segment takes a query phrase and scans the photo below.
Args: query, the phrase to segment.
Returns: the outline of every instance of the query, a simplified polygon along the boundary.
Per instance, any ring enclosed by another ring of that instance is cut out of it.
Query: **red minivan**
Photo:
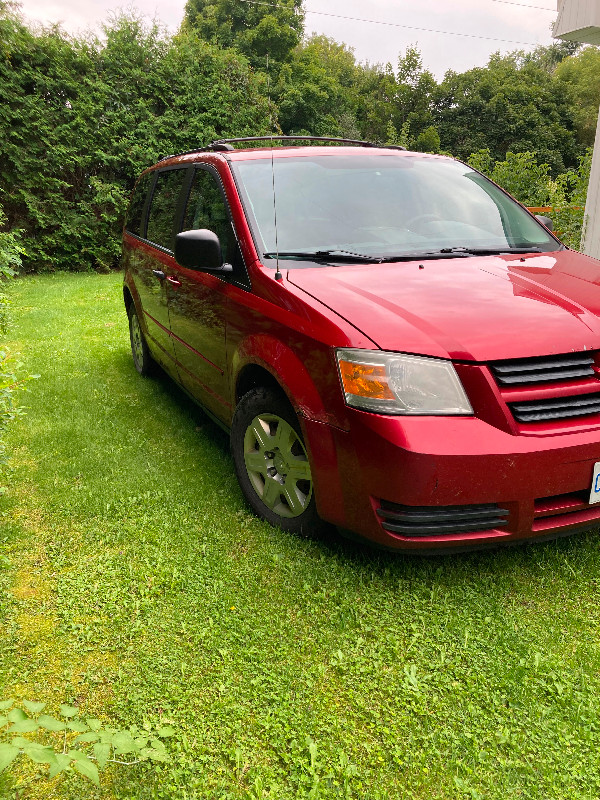
[[[200,150],[166,158],[141,174],[133,193],[123,237],[124,289],[135,367],[145,375],[157,361],[230,435],[234,466],[244,495],[258,515],[285,530],[308,533],[326,522],[385,548],[412,551],[449,551],[559,536],[596,523],[600,511],[600,262],[565,248],[541,222],[477,171],[450,158],[361,143],[278,147],[255,139],[222,140]]]

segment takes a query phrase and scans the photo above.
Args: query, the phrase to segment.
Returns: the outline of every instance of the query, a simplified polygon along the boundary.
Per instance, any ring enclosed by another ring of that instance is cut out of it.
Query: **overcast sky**
[[[439,78],[449,69],[460,71],[485,64],[490,54],[498,50],[531,49],[537,44],[547,45],[552,42],[550,27],[557,15],[555,0],[433,0],[371,0],[368,4],[361,0],[306,0],[306,31],[325,34],[352,47],[358,60],[396,64],[399,53],[410,45],[416,45],[422,52],[424,63]],[[97,27],[113,11],[125,5],[117,0],[21,0],[22,11],[28,19],[43,22],[61,22],[70,33]],[[182,19],[185,0],[138,0],[131,5],[145,15],[159,19],[172,31],[176,30]],[[348,20],[326,14],[360,18],[389,24]],[[465,34],[461,36],[415,29],[422,28]]]

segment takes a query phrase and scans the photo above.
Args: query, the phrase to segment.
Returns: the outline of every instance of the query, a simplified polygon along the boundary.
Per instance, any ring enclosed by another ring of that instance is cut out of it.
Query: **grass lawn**
[[[418,799],[595,798],[600,797],[600,549],[597,530],[553,543],[479,554],[422,559],[384,554],[335,538],[307,542],[269,527],[247,511],[234,477],[226,437],[165,377],[140,379],[131,362],[120,275],[58,275],[20,280],[11,287],[15,305],[9,345],[20,352],[28,369],[41,375],[23,399],[30,411],[10,429],[11,471],[3,478],[9,490],[0,500],[0,697],[45,701],[50,714],[67,702],[115,727],[171,724],[176,734],[167,741],[170,763],[133,766],[111,765],[102,773],[100,790],[75,773],[48,780],[46,767],[19,760],[0,777],[0,797],[24,800],[127,798],[297,800],[304,798]]]

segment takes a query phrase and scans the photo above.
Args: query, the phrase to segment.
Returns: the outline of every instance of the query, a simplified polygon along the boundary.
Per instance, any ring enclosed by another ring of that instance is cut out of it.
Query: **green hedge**
[[[28,248],[23,260],[24,270],[107,270],[117,265],[120,252],[120,230],[129,193],[139,172],[163,155],[189,149],[218,137],[266,132],[269,104],[262,92],[262,84],[241,55],[206,44],[190,31],[171,38],[157,26],[147,26],[134,15],[120,15],[104,30],[105,38],[72,39],[57,28],[35,32],[0,4],[0,173],[0,200],[6,211],[9,229],[21,229]]]

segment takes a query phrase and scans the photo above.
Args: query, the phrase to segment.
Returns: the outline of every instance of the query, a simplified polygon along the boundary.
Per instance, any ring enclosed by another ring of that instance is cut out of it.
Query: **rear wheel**
[[[133,361],[136,369],[140,375],[144,376],[149,375],[152,371],[154,366],[154,362],[151,356],[144,337],[136,311],[135,305],[132,302],[128,310],[130,339]]]
[[[292,532],[306,535],[318,532],[323,524],[317,515],[314,495],[311,469],[298,420],[287,399],[270,389],[256,388],[244,395],[237,407],[231,428],[231,447],[236,472],[240,486],[249,504],[257,514],[271,524]]]

